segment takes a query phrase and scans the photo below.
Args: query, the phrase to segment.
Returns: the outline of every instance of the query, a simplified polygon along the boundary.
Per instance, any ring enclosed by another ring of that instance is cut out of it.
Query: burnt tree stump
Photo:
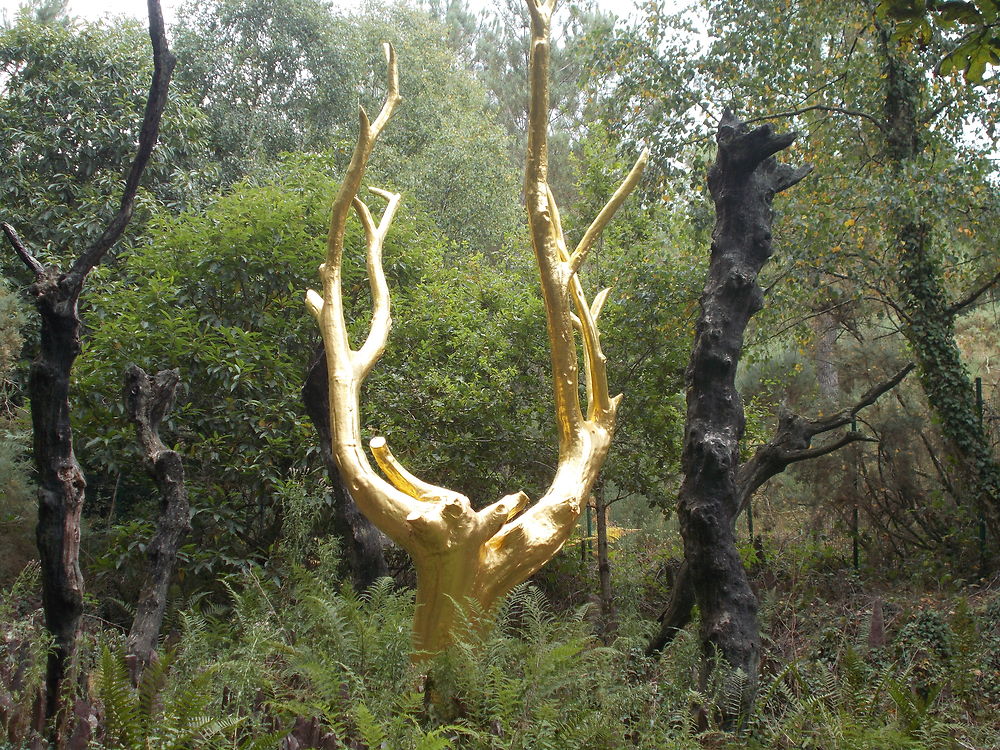
[[[125,373],[123,392],[127,417],[135,428],[146,466],[160,490],[161,502],[156,531],[149,544],[146,553],[149,566],[141,589],[135,617],[127,639],[126,650],[130,674],[134,683],[138,684],[142,672],[154,658],[166,607],[169,586],[176,564],[177,554],[183,539],[190,529],[190,510],[185,486],[184,471],[180,454],[164,444],[159,434],[160,423],[172,407],[180,380],[178,370],[162,370],[152,377],[136,365],[131,365]]]

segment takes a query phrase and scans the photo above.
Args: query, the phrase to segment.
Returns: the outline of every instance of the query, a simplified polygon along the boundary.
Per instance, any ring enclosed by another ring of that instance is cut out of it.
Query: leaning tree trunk
[[[918,376],[929,405],[938,418],[941,431],[968,479],[974,502],[989,518],[995,534],[1000,536],[1000,466],[992,453],[989,441],[975,410],[972,383],[956,341],[954,319],[960,305],[951,301],[943,283],[943,271],[932,244],[932,224],[914,191],[894,191],[890,201],[890,216],[893,228],[904,319],[904,332],[919,366]],[[911,67],[889,29],[879,28],[884,63],[886,151],[893,179],[896,184],[913,184],[916,180],[917,162],[923,150],[918,113],[925,85],[924,73]]]
[[[164,370],[151,377],[135,364],[127,369],[124,379],[124,397],[127,417],[135,426],[146,464],[160,491],[161,497],[160,512],[156,531],[147,548],[148,569],[141,590],[136,612],[127,640],[126,649],[130,675],[134,684],[138,684],[143,670],[153,661],[166,607],[168,591],[181,542],[190,529],[190,514],[181,455],[163,443],[159,435],[160,423],[171,407],[180,381],[178,370]]]
[[[42,572],[43,606],[46,626],[54,638],[54,647],[49,653],[46,681],[46,719],[53,720],[59,705],[59,693],[68,667],[73,663],[82,608],[83,580],[79,566],[80,520],[84,501],[85,479],[74,454],[70,421],[69,386],[72,367],[81,350],[80,325],[77,304],[87,277],[121,236],[132,217],[136,192],[156,141],[175,59],[168,47],[159,0],[148,0],[150,36],[153,50],[154,70],[135,157],[128,173],[119,208],[100,237],[77,258],[66,273],[54,266],[43,266],[22,243],[13,227],[6,223],[1,226],[15,252],[36,277],[30,289],[40,318],[40,350],[30,370],[28,389],[32,417],[34,458],[38,475],[39,517],[37,536]],[[57,725],[51,724],[57,746],[61,741]]]
[[[702,617],[700,636],[703,654],[702,684],[706,687],[718,656],[732,672],[725,677],[724,694],[718,708],[723,727],[734,728],[747,716],[756,691],[759,656],[757,604],[735,544],[733,521],[739,506],[737,482],[738,451],[745,424],[743,405],[734,382],[749,318],[762,308],[763,294],[756,277],[772,253],[771,232],[773,195],[799,182],[810,170],[777,163],[771,156],[792,144],[796,134],[775,135],[768,124],[750,131],[727,110],[717,132],[718,154],[707,181],[717,210],[708,277],[701,299],[701,311],[687,373],[687,412],[682,461],[684,476],[678,501],[678,514],[688,569]]]
[[[390,575],[384,552],[388,539],[359,511],[342,478],[333,453],[328,394],[328,381],[325,349],[321,346],[316,357],[310,366],[306,381],[302,391],[302,398],[307,412],[317,431],[320,440],[321,452],[331,485],[333,498],[333,528],[336,535],[341,541],[354,588],[359,593],[364,591],[380,578]]]

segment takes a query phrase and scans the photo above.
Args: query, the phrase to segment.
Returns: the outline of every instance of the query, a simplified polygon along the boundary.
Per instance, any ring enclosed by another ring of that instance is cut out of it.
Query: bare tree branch
[[[997,273],[983,284],[971,291],[962,298],[954,303],[948,310],[949,315],[954,315],[975,303],[978,299],[981,296],[994,286],[1000,281],[1000,270]]]
[[[828,454],[852,442],[872,440],[852,431],[827,445],[812,448],[811,442],[816,436],[849,424],[861,410],[874,403],[884,394],[897,386],[915,367],[914,363],[909,363],[890,378],[877,384],[864,393],[854,404],[826,417],[810,420],[795,414],[787,413],[781,416],[773,438],[766,444],[758,448],[750,459],[742,463],[737,471],[736,482],[738,490],[738,510],[742,510],[756,491],[771,478],[782,472],[790,464]]]
[[[755,117],[746,121],[747,124],[770,119],[788,118],[802,114],[811,111],[822,111],[867,119],[875,125],[881,130],[885,130],[885,125],[877,118],[869,114],[862,111],[823,105],[812,105],[807,107]]]
[[[893,389],[915,368],[915,364],[911,362],[906,365],[890,378],[874,386],[867,391],[851,406],[825,418],[811,421],[816,428],[812,436],[846,425],[864,408],[874,403],[885,393]]]
[[[99,264],[109,249],[118,241],[131,219],[140,180],[149,160],[158,137],[160,120],[167,101],[167,93],[176,58],[168,47],[162,13],[159,0],[148,0],[149,30],[153,50],[154,70],[139,137],[139,145],[127,177],[118,212],[111,220],[99,238],[76,259],[66,277],[66,283],[72,288],[79,288],[90,271]]]
[[[34,274],[37,279],[45,275],[45,271],[44,266],[35,258],[25,246],[14,229],[10,224],[3,222],[0,226],[8,239],[15,252]]]
[[[848,431],[832,442],[824,445],[802,450],[784,452],[784,457],[789,464],[823,456],[836,451],[854,442],[878,442],[878,440],[867,436],[860,432]]]

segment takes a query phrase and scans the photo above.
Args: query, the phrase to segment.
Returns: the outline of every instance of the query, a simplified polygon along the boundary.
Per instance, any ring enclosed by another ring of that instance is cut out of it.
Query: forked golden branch
[[[361,108],[359,137],[345,178],[333,203],[326,262],[320,266],[323,292],[308,291],[307,304],[320,326],[327,356],[333,453],[354,501],[371,521],[412,556],[417,574],[414,644],[416,659],[435,653],[448,643],[458,604],[472,598],[485,610],[542,566],[559,550],[571,533],[606,456],[612,436],[619,396],[611,398],[597,324],[608,290],[600,292],[592,305],[588,304],[578,274],[593,243],[639,179],[648,156],[645,152],[571,254],[567,249],[555,201],[547,182],[549,31],[555,1],[527,0],[531,17],[531,92],[525,185],[528,217],[546,311],[559,441],[559,463],[549,489],[532,505],[523,491],[506,496],[477,512],[463,494],[426,483],[411,474],[394,458],[382,436],[371,439],[370,449],[385,478],[372,468],[361,445],[359,392],[364,379],[384,351],[390,327],[389,294],[382,265],[382,246],[401,196],[373,189],[387,204],[377,223],[358,195],[366,165],[376,140],[400,102],[395,55],[391,45],[385,44],[389,73],[387,100],[373,123]],[[371,328],[365,344],[356,352],[349,345],[343,310],[341,268],[346,222],[353,207],[364,229],[373,308]],[[583,347],[588,406],[585,416],[580,403],[575,330],[579,330]]]

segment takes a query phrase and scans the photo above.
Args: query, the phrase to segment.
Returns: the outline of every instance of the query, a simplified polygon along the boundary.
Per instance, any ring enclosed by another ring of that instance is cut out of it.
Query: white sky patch
[[[90,20],[95,20],[105,16],[127,15],[134,18],[145,19],[147,14],[146,3],[142,0],[72,0],[69,6],[70,14]],[[612,12],[621,18],[634,17],[638,12],[637,7],[641,0],[597,0],[597,6],[603,10]],[[177,8],[182,4],[182,0],[161,0],[161,6],[168,25],[175,19]],[[0,12],[7,18],[12,18],[24,0],[0,0]],[[361,0],[340,0],[332,3],[334,9],[353,9],[362,6]],[[469,4],[472,9],[476,10],[488,4],[488,0],[470,0]]]

